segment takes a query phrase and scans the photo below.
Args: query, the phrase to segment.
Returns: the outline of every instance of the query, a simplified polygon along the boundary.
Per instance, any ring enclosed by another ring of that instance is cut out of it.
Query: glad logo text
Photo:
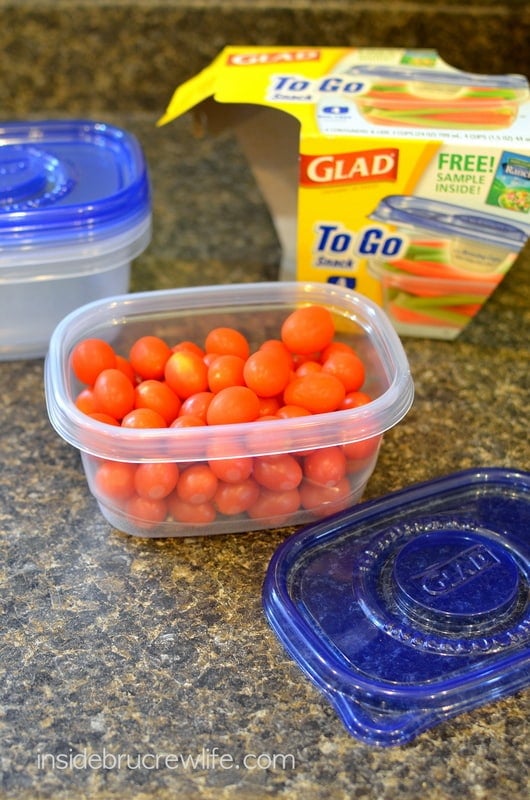
[[[308,49],[306,50],[274,51],[267,51],[240,53],[233,53],[228,56],[227,64],[231,66],[268,65],[272,64],[295,63],[320,60],[320,51],[315,49]]]
[[[399,152],[397,148],[381,148],[377,149],[340,154],[301,156],[301,168],[300,181],[302,185],[343,184],[359,183],[373,181],[391,181],[396,180],[397,176]]]

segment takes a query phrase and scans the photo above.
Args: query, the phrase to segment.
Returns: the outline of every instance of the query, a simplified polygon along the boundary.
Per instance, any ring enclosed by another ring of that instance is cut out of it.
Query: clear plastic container
[[[524,688],[530,683],[530,473],[511,469],[480,467],[421,484],[370,502],[300,531],[282,544],[270,562],[263,590],[265,611],[272,628],[293,658],[333,705],[350,734],[370,744],[384,746],[402,744],[444,720]]]
[[[327,284],[275,283],[228,285],[132,294],[94,302],[75,311],[62,320],[53,333],[45,366],[45,393],[50,421],[60,436],[80,451],[87,480],[105,518],[120,531],[143,536],[187,536],[256,530],[305,523],[357,503],[376,464],[382,435],[401,420],[413,402],[413,384],[404,350],[389,320],[378,306],[355,292]],[[109,341],[117,352],[127,355],[131,344],[142,335],[155,334],[170,344],[188,339],[202,345],[209,330],[219,326],[237,327],[248,339],[254,350],[267,338],[278,338],[282,321],[294,308],[309,304],[325,305],[334,317],[337,339],[352,345],[365,364],[366,378],[363,389],[373,400],[354,409],[294,418],[189,428],[129,429],[99,422],[77,410],[75,399],[80,389],[69,364],[73,347],[82,339],[95,336]],[[136,469],[138,464],[175,462],[181,471],[190,465],[225,461],[238,467],[230,480],[245,487],[240,466],[254,485],[258,458],[290,453],[302,466],[309,451],[340,448],[345,456],[346,472],[334,485],[323,486],[305,477],[292,491],[260,489],[249,507],[240,512],[222,514],[214,504],[204,521],[180,519],[169,499],[165,514],[155,523],[134,509],[129,496],[122,501],[110,498],[100,486],[99,471],[106,461],[125,463]]]
[[[369,262],[370,272],[380,280],[384,308],[401,335],[448,339],[455,339],[480,309],[501,281],[515,260],[530,234],[530,226],[519,221],[513,222],[496,215],[416,196],[389,196],[380,201],[370,218],[390,225],[402,235],[406,243],[405,252],[397,259],[372,258]]]
[[[151,234],[151,200],[147,167],[141,147],[134,136],[111,125],[87,120],[36,122],[9,122],[0,124],[0,359],[44,357],[52,331],[63,316],[85,302],[128,291],[131,261],[147,247]]]

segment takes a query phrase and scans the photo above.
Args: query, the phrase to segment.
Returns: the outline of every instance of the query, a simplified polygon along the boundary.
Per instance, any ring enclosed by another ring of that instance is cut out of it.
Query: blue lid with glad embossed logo
[[[272,557],[262,592],[266,616],[283,645],[335,708],[350,734],[368,743],[383,746],[403,744],[439,722],[516,691],[530,683],[530,473],[499,468],[467,470],[364,503],[306,528],[286,540]]]

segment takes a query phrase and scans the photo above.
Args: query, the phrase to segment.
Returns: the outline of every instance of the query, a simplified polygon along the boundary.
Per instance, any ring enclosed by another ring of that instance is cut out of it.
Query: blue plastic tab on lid
[[[445,719],[521,689],[530,683],[530,472],[493,468],[467,471],[416,486],[361,505],[300,531],[283,543],[271,560],[263,589],[264,609],[270,624],[290,654],[334,706],[349,732],[366,743],[384,746],[402,744]]]

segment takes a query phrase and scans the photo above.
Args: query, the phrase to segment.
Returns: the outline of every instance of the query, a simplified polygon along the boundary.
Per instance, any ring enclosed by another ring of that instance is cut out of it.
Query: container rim
[[[385,312],[371,300],[348,288],[330,284],[302,282],[264,282],[256,283],[192,287],[127,294],[92,302],[73,311],[59,323],[52,334],[45,362],[45,396],[49,419],[56,432],[67,442],[85,453],[106,459],[131,462],[152,461],[197,461],[212,457],[213,442],[218,457],[235,457],[243,455],[263,455],[306,450],[379,436],[399,422],[407,413],[413,403],[414,387],[407,358],[399,337]],[[69,355],[75,343],[88,335],[87,322],[93,328],[99,322],[118,326],[134,315],[170,312],[177,309],[195,310],[231,307],[235,309],[259,304],[258,295],[268,304],[322,303],[356,323],[370,339],[384,369],[388,388],[370,403],[359,408],[277,421],[258,421],[242,425],[218,425],[184,429],[132,429],[110,426],[92,419],[77,409],[71,396],[70,385]]]

